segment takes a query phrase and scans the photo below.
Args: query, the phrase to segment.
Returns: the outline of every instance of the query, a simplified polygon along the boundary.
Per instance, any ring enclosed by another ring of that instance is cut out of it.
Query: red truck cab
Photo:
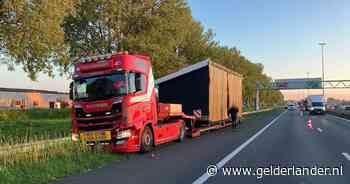
[[[72,141],[82,140],[88,144],[106,144],[106,147],[113,151],[122,152],[146,152],[156,145],[176,140],[183,140],[185,135],[185,124],[183,118],[184,114],[181,111],[181,105],[161,104],[157,102],[157,91],[155,87],[155,83],[149,56],[133,55],[126,53],[117,53],[90,57],[80,58],[74,62],[75,69],[71,86],[70,95],[73,101],[72,112]],[[177,109],[175,113],[173,109]]]

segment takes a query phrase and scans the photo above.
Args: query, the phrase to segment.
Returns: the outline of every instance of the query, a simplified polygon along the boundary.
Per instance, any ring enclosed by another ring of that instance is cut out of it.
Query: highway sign
[[[287,89],[322,89],[322,82],[321,78],[299,78],[295,79],[277,79],[273,81],[272,86],[273,88],[282,90]]]

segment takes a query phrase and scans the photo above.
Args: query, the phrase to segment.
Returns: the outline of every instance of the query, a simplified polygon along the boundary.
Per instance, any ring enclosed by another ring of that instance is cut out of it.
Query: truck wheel
[[[154,140],[153,133],[149,126],[146,126],[142,134],[141,145],[140,152],[144,153],[149,152],[152,148],[154,144]]]
[[[175,141],[179,142],[183,142],[185,138],[185,127],[183,124],[180,128],[180,131],[179,138]]]

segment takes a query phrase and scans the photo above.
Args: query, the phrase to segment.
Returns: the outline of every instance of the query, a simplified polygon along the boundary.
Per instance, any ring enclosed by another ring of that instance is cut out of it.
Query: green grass
[[[245,120],[250,119],[259,118],[259,116],[264,116],[262,115],[270,114],[276,112],[280,112],[284,110],[281,108],[273,108],[273,109],[266,111],[259,112],[252,114],[244,115],[243,118]]]
[[[270,105],[266,106],[260,106],[260,109],[264,109],[275,108],[279,108],[282,106],[278,105]],[[250,112],[255,111],[255,107],[251,106],[247,107],[243,107],[243,112]]]
[[[255,107],[243,107],[243,112],[250,112],[255,110]]]
[[[105,152],[100,149],[92,150],[84,144],[74,144],[70,141],[58,142],[43,145],[35,144],[28,150],[16,150],[14,151],[10,149],[5,152],[3,151],[8,145],[22,143],[29,143],[65,135],[70,131],[70,119],[58,119],[56,120],[33,120],[25,121],[3,122],[0,123],[0,133],[1,137],[0,148],[2,145],[2,150],[0,150],[0,184],[16,184],[20,183],[33,184],[43,184],[69,175],[88,171],[89,170],[104,165],[122,157],[120,154]]]
[[[26,109],[22,110],[20,109],[17,109],[13,110],[0,110],[0,121],[14,121],[19,120],[38,119],[66,119],[70,117],[70,109]]]
[[[27,142],[31,142],[31,140],[39,140],[57,138],[62,137],[69,136],[71,128],[70,109],[29,109],[25,110],[0,110],[0,146],[3,144],[14,144]]]
[[[37,140],[49,139],[63,137],[70,135],[71,127],[71,119],[43,119],[41,120],[26,120],[4,121],[0,121],[0,145],[4,143],[20,143],[27,142],[34,139]]]
[[[33,184],[42,184],[59,179],[72,174],[85,172],[91,169],[99,167],[109,163],[114,160],[121,159],[123,155],[105,152],[101,149],[91,150],[86,146],[82,144],[74,144],[70,142],[63,143],[58,143],[47,147],[43,149],[33,147],[31,150],[11,152],[8,154],[0,154],[0,184],[16,184],[20,183]]]
[[[27,161],[19,164],[13,167],[2,170],[0,177],[1,183],[12,184],[26,183],[27,184],[44,184],[57,179],[62,178],[71,174],[76,173],[86,172],[90,169],[109,163],[114,160],[119,158],[119,155],[115,155],[107,153],[102,153],[98,154],[94,153],[82,153],[80,158],[75,158],[71,157],[67,158],[62,156],[58,156],[53,158],[48,161],[33,162]]]
[[[42,184],[50,182],[72,174],[80,173],[107,164],[114,160],[120,159],[122,156],[118,154],[106,152],[100,149],[92,150],[87,146],[83,144],[74,144],[68,141],[40,144],[34,144],[26,150],[12,149],[6,146],[24,143],[31,143],[36,141],[69,136],[71,128],[70,109],[32,109],[28,110],[0,110],[0,184],[16,184],[20,183],[33,184]]]

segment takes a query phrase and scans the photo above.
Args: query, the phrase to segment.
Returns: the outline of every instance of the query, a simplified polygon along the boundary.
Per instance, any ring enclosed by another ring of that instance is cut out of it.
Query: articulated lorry
[[[239,118],[241,109],[241,85],[241,77],[234,81],[238,84],[234,90],[232,84],[229,89],[227,84],[221,89],[206,89],[213,91],[210,93],[216,93],[224,90],[228,98],[223,98],[225,101],[215,106],[221,110],[225,111],[223,116],[217,116],[218,112],[214,113],[215,122],[207,121],[202,116],[202,110],[207,111],[206,107],[198,106],[191,112],[187,111],[184,114],[181,102],[175,103],[160,103],[158,91],[156,87],[151,64],[150,57],[123,52],[119,53],[80,58],[74,61],[74,68],[73,81],[70,86],[70,96],[73,102],[72,107],[72,141],[82,141],[90,145],[102,144],[111,151],[122,152],[146,152],[151,150],[154,146],[173,141],[183,141],[186,135],[192,137],[199,136],[202,131],[221,128],[234,125],[239,121],[231,121],[227,114],[230,110],[237,113],[230,116]],[[229,92],[233,90],[238,91],[239,97],[228,96]],[[182,92],[191,89],[179,87],[177,90]],[[200,91],[198,94],[193,93],[194,96],[203,96]],[[236,106],[233,111],[231,105],[235,102]],[[220,81],[226,83],[231,80]],[[223,92],[216,95],[222,96]],[[221,77],[227,74],[221,73]],[[225,105],[225,109],[220,107]]]

